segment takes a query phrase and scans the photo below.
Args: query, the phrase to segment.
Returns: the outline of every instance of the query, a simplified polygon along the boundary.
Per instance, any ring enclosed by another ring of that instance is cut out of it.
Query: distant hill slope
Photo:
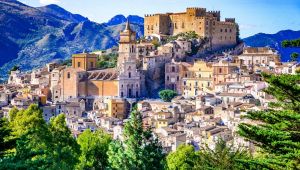
[[[246,45],[255,47],[268,46],[269,46],[276,49],[281,55],[281,60],[283,61],[287,61],[290,59],[290,55],[292,52],[296,52],[300,53],[300,48],[282,48],[281,46],[281,42],[284,40],[289,40],[296,39],[300,38],[300,31],[284,30],[274,34],[267,34],[261,33],[251,36],[247,38],[243,39],[245,41]]]
[[[123,15],[117,15],[115,16],[109,20],[106,24],[110,26],[116,25],[126,22],[127,20],[131,21],[129,22],[133,24],[143,25],[144,23],[144,18],[141,17],[136,15],[129,15],[127,18]]]
[[[91,21],[84,17],[77,14],[73,14],[56,5],[50,5],[43,7],[34,8],[21,3],[15,0],[0,0],[0,74],[6,78],[8,70],[15,65],[19,65],[22,70],[29,70],[33,68],[42,66],[51,61],[70,58],[72,54],[80,52],[84,50],[92,51],[102,49],[106,49],[111,47],[117,45],[119,37],[119,33],[125,26],[125,22],[120,22],[114,25],[100,24]],[[133,23],[132,28],[137,32],[138,36],[143,36],[143,26],[139,23]]]
[[[68,11],[67,11],[59,6],[54,4],[51,4],[46,6],[36,8],[38,9],[44,13],[47,14],[53,15],[53,16],[61,18],[63,20],[75,22],[81,22],[86,21],[89,19],[78,14],[73,14]]]

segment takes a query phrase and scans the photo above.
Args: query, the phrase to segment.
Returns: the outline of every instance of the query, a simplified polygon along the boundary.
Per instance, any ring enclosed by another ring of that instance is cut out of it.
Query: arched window
[[[129,78],[131,78],[131,72],[129,72],[128,75]]]
[[[172,67],[172,72],[175,72],[175,67]]]

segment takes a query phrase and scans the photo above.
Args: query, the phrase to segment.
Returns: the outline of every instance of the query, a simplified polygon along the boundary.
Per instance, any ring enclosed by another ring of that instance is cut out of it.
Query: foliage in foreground
[[[52,119],[48,125],[44,120],[42,114],[42,110],[36,105],[31,105],[27,110],[19,110],[13,109],[10,114],[10,118],[9,127],[13,130],[8,138],[12,138],[16,140],[16,144],[14,147],[14,153],[5,154],[0,165],[0,169],[73,169],[78,160],[78,156],[80,152],[79,147],[75,139],[71,136],[71,132],[66,125],[65,116],[62,114]]]
[[[246,160],[250,160],[251,158],[249,155],[249,153],[241,149],[235,149],[230,145],[226,145],[226,142],[219,140],[216,144],[215,148],[211,149],[207,146],[203,148],[199,151],[195,151],[193,145],[182,145],[174,152],[170,153],[167,157],[167,166],[169,170],[188,170],[192,169],[199,170],[209,170],[209,169],[213,170],[217,169],[222,170],[229,170],[246,169],[244,162]],[[250,169],[250,167],[247,168]]]
[[[97,130],[96,132],[92,132],[92,131],[88,129],[83,132],[78,138],[78,142],[81,147],[81,151],[80,162],[77,167],[79,169],[104,169],[108,167],[108,157],[107,153],[109,144],[112,140],[111,136],[107,134],[101,130]]]
[[[278,76],[274,75],[268,75],[264,74],[263,77],[268,82],[269,86],[266,90],[267,93],[272,95],[279,101],[275,103],[271,103],[269,109],[264,111],[251,112],[245,117],[254,121],[261,122],[259,125],[247,124],[243,123],[239,125],[239,134],[251,141],[260,148],[262,152],[258,158],[257,156],[255,161],[247,162],[250,164],[256,164],[268,169],[300,169],[300,96],[300,75],[282,75]]]
[[[9,120],[0,119],[0,143],[1,147],[0,164],[0,169],[144,169],[243,169],[300,169],[300,145],[299,141],[300,133],[300,85],[300,75],[283,75],[279,76],[271,75],[264,75],[265,80],[270,84],[266,92],[274,96],[279,102],[270,104],[270,108],[266,111],[250,112],[246,117],[262,123],[258,125],[252,124],[239,124],[239,133],[259,147],[261,152],[256,154],[254,158],[250,157],[248,153],[240,149],[234,149],[220,140],[214,150],[207,147],[203,148],[199,151],[194,151],[193,147],[189,145],[180,146],[177,151],[171,153],[166,157],[160,144],[150,131],[143,128],[142,116],[139,112],[133,111],[128,122],[126,122],[123,135],[124,140],[116,140],[112,141],[111,137],[102,131],[98,131],[94,133],[88,130],[81,134],[77,141],[71,134],[70,130],[67,128],[64,114],[60,115],[52,119],[48,125],[42,117],[42,112],[36,105],[32,105],[26,110],[11,109]]]
[[[162,147],[158,142],[158,140],[154,138],[150,129],[144,131],[143,126],[142,117],[140,113],[136,111],[133,111],[130,116],[130,120],[125,124],[123,135],[124,141],[116,140],[110,144],[108,153],[110,166],[114,169],[119,169],[130,170],[134,169],[138,170],[150,169],[154,170],[163,169],[164,165],[164,159],[165,155],[163,154]]]

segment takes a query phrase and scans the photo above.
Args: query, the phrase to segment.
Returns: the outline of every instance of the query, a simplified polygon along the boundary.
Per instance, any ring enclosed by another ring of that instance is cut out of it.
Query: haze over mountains
[[[96,23],[91,21],[87,18],[78,14],[73,14],[56,5],[50,5],[36,8],[25,5],[15,0],[0,0],[0,72],[2,76],[6,76],[8,71],[15,65],[19,65],[22,70],[27,70],[44,65],[54,60],[63,60],[69,58],[72,54],[80,52],[84,50],[91,51],[109,48],[118,44],[119,32],[124,28],[126,20],[129,19],[132,24],[132,28],[137,32],[138,36],[142,36],[144,19],[141,17],[132,15],[127,17],[120,15],[114,17],[106,23]],[[285,39],[295,39],[300,37],[300,31],[288,31],[279,32],[278,34],[258,34],[245,39],[246,45],[257,46],[270,46],[275,48],[283,54],[283,61],[287,60],[290,53],[296,51],[295,49],[281,49],[280,42]]]

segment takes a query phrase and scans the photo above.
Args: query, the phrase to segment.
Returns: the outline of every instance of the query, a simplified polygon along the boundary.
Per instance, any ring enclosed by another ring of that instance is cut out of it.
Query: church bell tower
[[[129,21],[127,21],[125,29],[120,33],[119,50],[118,65],[118,67],[120,70],[125,61],[135,61],[136,59],[136,32],[135,32],[131,29]]]
[[[136,33],[130,28],[130,24],[128,20],[126,24],[125,30],[120,33],[119,50],[118,64],[119,78],[119,97],[124,98],[138,98],[142,96],[143,96],[142,91],[144,84],[144,75],[137,69],[136,64],[137,66],[136,51]]]

